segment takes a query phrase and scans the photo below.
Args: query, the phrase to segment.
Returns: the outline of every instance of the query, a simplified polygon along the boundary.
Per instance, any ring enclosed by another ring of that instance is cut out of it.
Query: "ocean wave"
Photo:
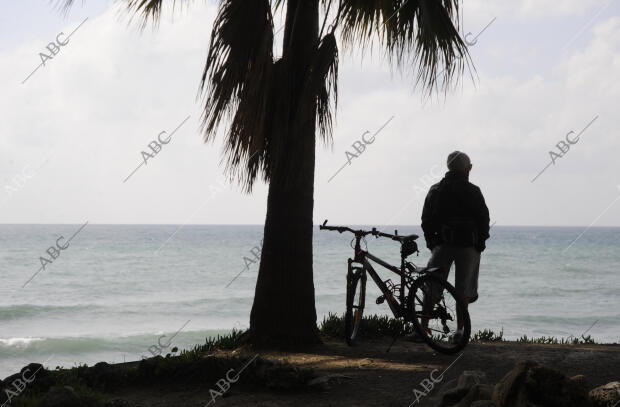
[[[15,347],[28,347],[32,342],[45,340],[45,338],[36,338],[31,337],[25,338],[20,338],[18,337],[16,338],[0,339],[0,345],[2,345],[10,347],[14,346]]]
[[[162,335],[166,335],[166,339],[172,338],[175,332],[161,333],[161,332],[154,333],[143,333],[125,336],[95,337],[50,337],[46,338],[36,337],[17,337],[0,339],[0,356],[6,356],[13,357],[19,355],[30,354],[68,354],[72,355],[94,353],[124,352],[130,354],[147,354],[148,346],[157,345],[159,339]],[[198,344],[204,344],[206,337],[220,335],[231,331],[223,328],[222,330],[203,330],[179,332],[172,340],[170,347],[177,346],[181,349],[186,349]]]
[[[7,306],[0,306],[0,321],[7,320],[33,317],[37,317],[42,315],[57,314],[64,314],[79,311],[84,312],[82,311],[92,310],[98,307],[91,305],[73,305],[69,306],[49,305],[17,304],[13,305]]]
[[[95,314],[101,314],[110,315],[116,313],[125,315],[132,314],[142,314],[146,308],[155,313],[168,314],[171,309],[184,310],[194,310],[202,307],[209,306],[214,308],[214,310],[223,309],[220,304],[227,304],[232,299],[232,298],[212,299],[207,298],[185,299],[180,299],[176,301],[160,301],[149,299],[144,301],[118,302],[107,304],[94,304],[58,305],[18,304],[6,306],[0,306],[0,322],[5,321],[22,319],[47,318],[54,317],[60,318],[75,317],[76,315]],[[237,298],[237,300],[244,300],[249,303],[253,300],[250,296],[243,298]]]
[[[140,301],[133,300],[116,302],[108,304],[92,304],[86,303],[69,305],[16,304],[5,306],[0,306],[0,321],[46,317],[63,317],[70,314],[74,317],[76,314],[93,313],[103,313],[108,314],[116,312],[125,314],[138,313],[142,313],[145,308],[149,309],[153,312],[159,312],[168,313],[172,307],[179,309],[196,309],[200,307],[210,306],[216,309],[222,309],[221,305],[229,305],[231,300],[239,302],[251,303],[253,299],[253,295],[235,295],[221,298],[209,298],[203,297],[190,299],[184,298],[180,298],[177,300],[159,300],[150,298]]]

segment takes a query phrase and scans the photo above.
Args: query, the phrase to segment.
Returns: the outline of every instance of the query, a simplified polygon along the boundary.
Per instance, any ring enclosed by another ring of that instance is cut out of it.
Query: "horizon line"
[[[89,226],[182,226],[186,227],[191,226],[264,226],[264,224],[244,223],[234,224],[236,223],[198,223],[192,224],[170,223],[97,223],[89,222]],[[0,226],[68,226],[79,225],[82,223],[0,223]],[[548,228],[573,228],[588,227],[585,225],[498,225],[496,224],[492,227],[526,227],[539,228],[543,227]],[[421,227],[421,224],[374,224],[382,227],[390,226],[403,227]],[[602,225],[600,226],[590,226],[590,228],[620,228],[620,225]],[[343,226],[361,226],[368,227],[374,225],[370,224],[348,223]],[[316,223],[312,227],[321,225],[321,223]]]

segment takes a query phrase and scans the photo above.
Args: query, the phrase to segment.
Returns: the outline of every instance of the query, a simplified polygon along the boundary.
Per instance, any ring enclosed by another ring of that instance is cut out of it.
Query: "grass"
[[[547,337],[543,336],[538,338],[528,338],[527,335],[524,335],[515,342],[526,343],[549,344],[575,345],[578,344],[594,344],[596,343],[590,335],[586,336],[581,335],[581,338],[572,337],[566,338]]]
[[[217,335],[217,337],[207,337],[205,343],[201,345],[197,345],[193,348],[189,350],[182,350],[179,356],[183,359],[190,360],[197,360],[206,354],[213,352],[216,350],[231,350],[236,348],[241,345],[242,338],[245,331],[233,329],[231,333],[222,335]]]
[[[399,319],[395,319],[387,316],[381,316],[374,315],[370,316],[363,316],[361,326],[358,335],[362,338],[378,338],[386,336],[393,336],[402,335],[413,332],[413,327],[411,323],[406,323]],[[336,314],[330,313],[323,320],[319,327],[320,333],[326,336],[344,338],[344,315],[340,316]]]
[[[401,335],[413,332],[413,325],[387,316],[382,316],[372,315],[363,317],[359,335],[362,338],[380,338],[380,337]],[[564,338],[546,337],[528,338],[525,334],[514,342],[521,343],[554,344],[570,345],[583,344],[594,344],[596,343],[590,335],[579,338],[573,337]],[[325,336],[337,338],[344,338],[344,315],[339,315],[331,313],[323,319],[319,327],[319,331]],[[504,336],[503,328],[497,333],[489,329],[480,330],[471,336],[471,342],[509,342]]]
[[[501,342],[505,341],[503,334],[503,327],[497,335],[492,330],[488,329],[480,330],[478,332],[471,336],[471,341],[478,342]]]

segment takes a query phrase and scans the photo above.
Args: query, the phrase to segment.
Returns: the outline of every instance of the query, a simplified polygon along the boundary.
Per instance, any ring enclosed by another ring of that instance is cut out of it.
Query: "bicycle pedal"
[[[376,304],[378,305],[383,303],[385,300],[385,296],[379,296],[376,300]]]

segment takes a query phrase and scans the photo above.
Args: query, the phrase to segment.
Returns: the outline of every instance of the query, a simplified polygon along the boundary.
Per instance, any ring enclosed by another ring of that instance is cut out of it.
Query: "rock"
[[[454,388],[457,387],[458,379],[452,379],[444,384],[440,389],[437,396],[440,398],[444,394]]]
[[[81,400],[72,387],[68,386],[53,386],[45,395],[42,400],[41,407],[82,407]]]
[[[13,382],[17,379],[21,379],[21,373],[16,373],[7,377],[3,380],[5,388],[6,387],[11,387]]]
[[[97,362],[92,368],[93,370],[104,371],[111,369],[111,365],[109,363],[105,362]]]
[[[445,394],[453,389],[457,386],[458,379],[453,379],[443,384],[435,396],[430,397],[430,402],[433,404],[431,405],[435,405],[439,406],[440,402],[443,398]]]
[[[469,388],[477,384],[481,384],[486,378],[486,374],[481,371],[465,371],[458,377],[457,387],[465,387]]]
[[[586,407],[590,406],[584,379],[578,377],[574,380],[568,378],[561,373],[540,365],[532,361],[522,361],[517,363],[514,369],[507,373],[501,381],[495,385],[492,397],[494,403],[502,407],[559,406],[568,407]]]
[[[597,387],[589,392],[589,397],[592,403],[592,407],[611,407],[619,403],[620,403],[620,382],[611,382],[605,385]]]
[[[520,362],[498,382],[495,386],[492,399],[495,404],[502,406],[507,406],[510,400],[515,400],[517,396],[518,388],[524,381],[527,370],[537,364],[534,362],[527,361],[523,362]]]
[[[431,399],[433,403],[439,407],[456,406],[465,406],[469,407],[473,400],[479,400],[485,397],[490,400],[492,391],[492,387],[487,385],[482,385],[483,380],[486,378],[486,373],[479,371],[464,371],[459,377],[448,382],[442,386],[437,395]]]
[[[31,363],[24,367],[20,370],[20,374],[26,378],[35,379],[28,384],[28,389],[37,391],[44,392],[48,391],[53,384],[54,380],[50,371],[46,370],[41,364],[37,363]]]
[[[476,384],[469,388],[468,392],[458,403],[453,405],[453,407],[470,407],[474,402],[481,401],[490,401],[492,396],[493,390],[493,386],[484,384]]]
[[[10,405],[13,398],[17,397],[18,394],[21,394],[20,387],[19,385],[15,385],[15,380],[22,380],[20,372],[7,377],[4,380],[0,380],[0,402],[3,406],[6,405]]]
[[[45,371],[45,370],[42,364],[38,363],[30,363],[24,367],[20,370],[20,374],[24,374],[25,373],[30,376],[36,372],[36,373],[40,372]]]
[[[28,390],[33,391],[46,392],[51,386],[54,380],[51,373],[38,363],[30,363],[22,368],[19,373],[16,373],[0,381],[0,388],[1,393],[0,398],[0,404],[9,401],[9,397],[7,397],[5,392],[1,390],[6,389],[10,389],[10,391],[21,393]],[[23,383],[27,384],[25,388],[20,390]]]
[[[469,392],[469,388],[463,387],[456,387],[449,390],[443,394],[439,402],[438,407],[445,407],[454,405],[460,402]]]
[[[573,386],[574,388],[574,392],[577,393],[582,393],[587,395],[589,391],[590,386],[588,384],[585,376],[583,375],[576,375],[570,378],[569,379],[569,385]]]

